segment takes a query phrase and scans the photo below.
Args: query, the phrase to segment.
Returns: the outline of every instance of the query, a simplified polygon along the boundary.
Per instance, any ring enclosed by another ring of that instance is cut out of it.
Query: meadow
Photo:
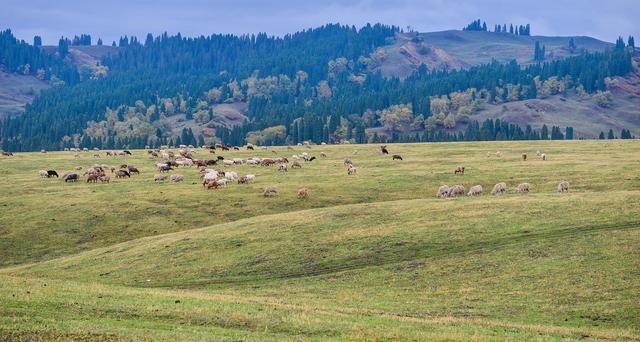
[[[336,145],[218,152],[226,158],[286,156],[306,152],[319,158],[285,174],[272,167],[241,165],[220,168],[258,176],[255,183],[212,190],[203,189],[196,168],[181,168],[172,172],[185,175],[184,183],[154,183],[155,163],[144,151],[132,151],[134,156],[93,158],[93,150],[75,158],[73,152],[21,153],[0,160],[0,340],[538,340],[640,340],[640,158],[640,143],[632,141],[547,141],[405,144],[389,144],[390,153],[403,155],[400,162],[379,154],[377,145]],[[54,169],[61,173],[96,163],[109,165],[134,164],[142,173],[127,179],[112,179],[111,184],[65,183],[59,179],[41,179],[37,170]],[[434,195],[441,184],[482,185],[485,193],[478,197],[438,199]],[[510,192],[502,196],[488,195],[496,182],[507,182]],[[533,185],[530,194],[515,194],[514,187],[523,181]],[[571,182],[570,193],[557,193],[556,188],[561,179]],[[359,171],[348,177],[343,159],[350,158]],[[278,196],[263,198],[262,190],[271,185],[278,187]],[[310,198],[298,199],[295,192],[305,185],[310,191]],[[196,149],[196,159],[214,158],[206,150]],[[453,174],[458,164],[466,167],[465,175]],[[549,158],[542,162],[535,151],[543,151]]]

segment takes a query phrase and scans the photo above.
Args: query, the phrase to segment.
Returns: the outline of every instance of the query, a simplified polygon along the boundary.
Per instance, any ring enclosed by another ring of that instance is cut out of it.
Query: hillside
[[[421,64],[425,64],[430,70],[457,70],[476,65],[491,63],[494,59],[501,63],[507,63],[514,59],[521,65],[526,65],[534,63],[533,59],[535,43],[538,42],[546,47],[546,61],[556,60],[578,55],[585,51],[603,51],[607,48],[613,48],[613,44],[588,37],[569,37],[522,36],[505,33],[452,30],[448,31],[423,33],[397,33],[393,44],[385,46],[385,57],[380,64],[373,69],[388,77],[396,77],[405,78],[415,71]],[[569,42],[572,38],[576,44],[575,50],[569,49]]]
[[[389,152],[403,155],[403,161],[394,161],[370,145],[317,146],[248,151],[225,151],[224,158],[302,154],[327,155],[283,174],[275,168],[245,165],[226,166],[224,170],[257,174],[256,183],[204,191],[195,168],[178,168],[187,179],[181,183],[155,183],[153,162],[144,151],[133,151],[133,157],[93,157],[94,152],[82,152],[79,159],[72,152],[22,153],[3,158],[0,168],[0,202],[4,215],[0,216],[0,299],[0,339],[124,339],[367,340],[383,338],[393,340],[576,340],[586,338],[608,340],[640,340],[639,307],[634,295],[640,288],[637,272],[640,246],[640,180],[636,171],[640,165],[638,141],[566,141],[388,144]],[[98,161],[107,165],[136,164],[142,173],[129,179],[112,179],[111,184],[65,183],[58,179],[40,179],[36,171],[43,168],[70,170],[78,165],[86,167]],[[435,199],[435,190],[442,184],[483,185],[485,192],[480,197]],[[506,180],[510,190],[505,196],[489,196],[491,185]],[[348,156],[358,168],[358,174],[347,177],[342,160]],[[533,186],[530,194],[515,194],[514,185],[527,181]],[[561,178],[570,181],[571,192],[559,195],[555,188]],[[280,194],[266,199],[260,193],[268,185],[277,185]],[[300,186],[309,187],[312,196],[302,201],[295,196]],[[455,175],[452,170],[461,163],[467,167],[465,175]],[[197,148],[195,158],[207,158],[212,154]],[[548,154],[546,162],[536,158],[536,150]],[[527,162],[520,159],[523,152],[530,154]]]
[[[40,80],[35,77],[9,73],[0,69],[0,120],[6,117],[11,116],[19,115],[24,112],[24,107],[26,103],[30,103],[39,93],[40,91],[49,87],[48,83]]]

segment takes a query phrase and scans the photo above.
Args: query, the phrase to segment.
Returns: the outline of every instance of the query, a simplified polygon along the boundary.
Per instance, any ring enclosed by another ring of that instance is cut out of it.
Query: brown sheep
[[[294,160],[292,163],[291,167],[292,169],[295,168],[302,168],[302,166],[298,160]]]
[[[348,170],[348,175],[352,175],[357,173],[357,169],[352,165],[350,164],[348,167],[347,172]]]
[[[502,182],[495,184],[491,192],[491,195],[499,195],[503,194],[507,192],[507,187],[506,183]]]
[[[163,181],[166,180],[167,176],[162,174],[155,174],[154,177],[154,181],[157,182]]]
[[[96,183],[97,183],[99,176],[96,174],[89,174],[87,178],[87,183],[91,182]]]
[[[450,188],[446,185],[443,185],[439,187],[436,194],[437,198],[444,198],[448,197]]]
[[[525,182],[520,184],[516,187],[516,192],[519,193],[529,193],[531,188],[530,184]]]
[[[480,195],[483,191],[483,189],[481,185],[476,185],[472,187],[471,187],[467,195],[470,196],[476,196]]]
[[[110,181],[110,176],[106,175],[104,175],[97,178],[103,183],[109,183]]]
[[[465,188],[461,185],[453,185],[449,190],[448,197],[455,197],[464,196],[465,192]]]
[[[305,199],[309,197],[309,190],[305,187],[303,187],[299,189],[297,193],[297,198],[300,199]]]
[[[120,178],[131,177],[129,172],[125,170],[118,170],[116,173],[116,178]]]
[[[557,191],[560,193],[569,192],[569,182],[565,181],[561,181],[558,185]]]
[[[465,169],[465,167],[463,166],[459,166],[455,168],[454,174],[460,174],[464,175]]]

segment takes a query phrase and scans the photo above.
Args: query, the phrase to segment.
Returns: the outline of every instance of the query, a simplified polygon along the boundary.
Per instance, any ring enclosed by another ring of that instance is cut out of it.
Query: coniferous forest
[[[606,77],[624,75],[632,71],[631,53],[624,43],[604,52],[590,53],[544,63],[544,52],[538,63],[523,67],[514,61],[504,64],[496,62],[458,71],[429,71],[424,65],[407,79],[387,78],[371,70],[383,48],[401,30],[395,26],[369,25],[359,29],[335,24],[280,37],[257,35],[216,35],[195,37],[147,35],[144,41],[122,36],[117,53],[107,55],[89,77],[84,77],[63,58],[70,45],[91,45],[91,37],[84,34],[72,40],[60,39],[58,53],[48,54],[38,47],[15,39],[9,30],[0,33],[0,63],[8,70],[37,75],[45,80],[56,80],[56,86],[42,92],[26,109],[24,115],[4,120],[0,129],[1,144],[4,150],[19,151],[73,147],[126,148],[186,144],[199,145],[215,141],[236,145],[248,142],[259,144],[294,144],[304,141],[332,143],[347,140],[359,143],[379,142],[483,140],[573,139],[572,127],[555,127],[536,130],[497,120],[475,121],[469,116],[485,103],[498,103],[544,97],[570,89],[589,94],[604,93]],[[242,104],[246,106],[246,119],[234,124],[218,120],[217,107],[224,105]],[[187,126],[177,133],[167,124],[169,118],[178,114],[206,129],[198,132]],[[510,34],[529,35],[529,25],[520,25]],[[486,30],[486,24],[476,21],[464,30]]]

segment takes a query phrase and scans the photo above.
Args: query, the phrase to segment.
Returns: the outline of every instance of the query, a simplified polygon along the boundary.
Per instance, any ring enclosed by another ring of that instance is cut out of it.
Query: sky
[[[484,20],[491,29],[497,23],[531,24],[532,35],[562,36],[585,35],[612,42],[620,35],[626,38],[630,35],[640,39],[640,0],[509,0],[448,0],[318,0],[314,1],[294,0],[157,0],[151,1],[129,0],[0,0],[0,29],[10,28],[18,38],[31,42],[34,35],[41,35],[45,44],[56,44],[60,36],[71,37],[85,33],[92,35],[94,44],[100,36],[107,45],[124,35],[136,36],[142,41],[149,31],[155,35],[165,32],[187,36],[209,35],[215,33],[232,33],[236,34],[266,32],[271,35],[281,35],[329,23],[339,23],[359,26],[378,22],[426,32],[459,29],[477,18]]]

